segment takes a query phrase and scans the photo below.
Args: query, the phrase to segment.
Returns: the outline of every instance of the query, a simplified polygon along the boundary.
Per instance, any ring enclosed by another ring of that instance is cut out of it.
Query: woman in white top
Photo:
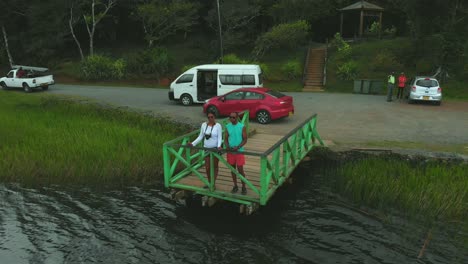
[[[207,117],[208,121],[203,123],[201,127],[199,136],[195,140],[188,145],[192,146],[196,146],[204,138],[204,148],[210,148],[214,150],[214,151],[221,150],[222,138],[223,134],[222,133],[222,128],[221,124],[217,123],[216,122],[214,113],[208,111]],[[208,155],[205,159],[205,166],[208,182],[210,182],[210,156]],[[215,157],[213,158],[214,174],[214,179],[216,180],[218,173],[218,166],[219,160]],[[208,186],[203,187],[208,189]]]

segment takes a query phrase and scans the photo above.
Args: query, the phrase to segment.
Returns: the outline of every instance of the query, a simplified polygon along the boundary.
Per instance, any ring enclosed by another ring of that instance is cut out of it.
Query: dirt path
[[[295,113],[293,117],[275,121],[267,125],[259,125],[253,121],[253,126],[262,131],[266,130],[280,134],[288,132],[313,113],[318,113],[318,130],[323,138],[343,143],[357,142],[384,141],[420,142],[430,144],[468,144],[468,102],[443,102],[441,106],[422,104],[410,105],[404,102],[395,102],[387,103],[384,96],[320,93],[286,93],[294,97]],[[172,117],[178,120],[197,124],[205,120],[201,105],[186,107],[168,100],[167,89],[160,89],[113,87],[102,87],[67,85],[56,85],[50,88],[49,93],[84,96],[116,105],[151,111]]]

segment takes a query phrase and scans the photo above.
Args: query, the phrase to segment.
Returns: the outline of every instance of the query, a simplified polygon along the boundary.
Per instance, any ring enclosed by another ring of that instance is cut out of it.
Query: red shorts
[[[230,165],[235,166],[233,165],[241,166],[245,165],[245,158],[244,154],[239,154],[227,153],[227,161]]]

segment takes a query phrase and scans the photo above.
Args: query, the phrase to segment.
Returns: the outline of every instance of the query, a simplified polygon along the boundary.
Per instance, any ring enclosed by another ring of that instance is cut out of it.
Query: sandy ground
[[[361,143],[375,141],[383,141],[420,142],[430,144],[468,144],[468,102],[444,101],[441,106],[437,106],[429,104],[414,104],[410,105],[403,101],[386,102],[384,96],[348,94],[316,93],[285,93],[294,97],[295,115],[289,118],[274,121],[267,125],[261,125],[252,120],[252,124],[257,130],[271,133],[284,134],[291,130],[314,113],[318,113],[318,130],[322,138],[342,143]],[[201,105],[196,105],[185,107],[175,102],[168,100],[168,90],[163,89],[113,87],[81,86],[73,85],[55,85],[50,88],[48,93],[82,96],[119,106],[125,106],[169,116],[179,121],[193,123],[199,123],[206,120]]]

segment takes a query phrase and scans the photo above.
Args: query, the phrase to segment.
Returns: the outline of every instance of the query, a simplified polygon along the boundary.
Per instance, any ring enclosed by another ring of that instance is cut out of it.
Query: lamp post
[[[221,24],[220,11],[220,7],[219,0],[217,0],[217,6],[218,16],[219,32],[220,49],[220,59],[222,65],[223,63],[223,46],[222,37]]]

